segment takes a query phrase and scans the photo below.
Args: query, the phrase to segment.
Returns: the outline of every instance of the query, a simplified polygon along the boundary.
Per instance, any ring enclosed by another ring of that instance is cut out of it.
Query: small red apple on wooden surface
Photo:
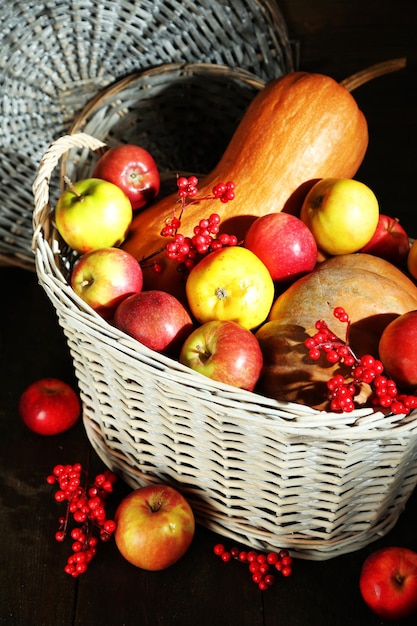
[[[413,310],[405,313],[397,317],[386,326],[380,337],[378,349],[379,353],[379,357],[383,364],[386,372],[396,383],[400,388],[406,391],[411,391],[417,389],[417,310]]]
[[[193,322],[189,313],[182,303],[169,293],[157,290],[150,290],[129,296],[120,303],[115,311],[114,320],[115,326],[151,349],[169,354],[174,354],[179,351],[184,341],[193,329]]]
[[[272,279],[276,282],[287,282],[292,281],[313,270],[316,264],[318,251],[316,241],[310,229],[297,217],[283,212],[267,214],[256,219],[249,228],[244,238],[244,246],[258,256],[270,272]]]
[[[263,361],[261,349],[258,341],[254,335],[248,330],[234,321],[224,320],[216,320],[203,324],[195,329],[184,342],[179,358],[180,362],[212,379],[251,391],[254,389],[261,373]]]
[[[117,509],[115,515],[116,528],[114,537],[118,548],[123,557],[132,564],[143,569],[153,571],[165,569],[179,560],[187,551],[194,537],[195,521],[191,506],[183,495],[171,486],[158,484],[142,487],[132,492],[122,500]]]
[[[130,200],[134,211],[143,207],[156,197],[160,188],[160,174],[154,158],[146,149],[134,144],[123,144],[108,149],[98,160],[93,171],[93,177],[104,179],[117,185],[123,190]]]
[[[400,620],[410,616],[417,612],[417,553],[402,547],[387,547],[374,552],[365,560],[360,574],[359,585],[361,594],[366,604],[379,616],[385,620]]]
[[[397,266],[402,266],[406,263],[410,245],[407,233],[397,219],[384,214],[380,214],[375,232],[370,240],[361,250],[361,252],[371,254],[385,259]]]
[[[106,319],[110,319],[118,305],[124,298],[135,293],[142,292],[143,278],[142,270],[137,260],[132,255],[119,248],[111,247],[98,249],[82,255],[75,265],[71,275],[71,286],[78,295],[98,313]]]
[[[26,426],[32,431],[42,435],[54,435],[66,431],[76,423],[81,413],[81,403],[78,395],[72,387],[63,381],[55,378],[45,378],[36,381],[29,385],[22,393],[19,400],[19,413]]]

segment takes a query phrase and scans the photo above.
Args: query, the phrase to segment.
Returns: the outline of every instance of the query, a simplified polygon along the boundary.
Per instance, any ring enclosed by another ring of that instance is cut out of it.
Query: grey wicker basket
[[[267,81],[293,69],[293,55],[285,24],[277,4],[272,0],[196,0],[189,2],[182,0],[88,0],[84,2],[49,0],[37,3],[30,0],[3,0],[0,6],[0,189],[2,200],[0,212],[0,264],[16,264],[34,270],[31,242],[32,235],[31,186],[41,156],[52,141],[67,132],[78,112],[101,89],[133,72],[172,62],[207,62],[245,68]]]

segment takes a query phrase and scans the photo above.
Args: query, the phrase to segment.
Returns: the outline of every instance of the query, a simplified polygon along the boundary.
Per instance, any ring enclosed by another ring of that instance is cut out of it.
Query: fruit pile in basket
[[[75,292],[110,323],[152,349],[169,356],[212,379],[284,401],[292,401],[318,408],[347,411],[367,403],[398,413],[408,413],[416,407],[417,365],[413,359],[417,344],[417,249],[396,218],[380,211],[376,191],[354,177],[364,157],[368,142],[367,122],[348,88],[327,76],[295,72],[271,82],[254,98],[217,167],[203,179],[177,172],[177,192],[159,200],[160,176],[152,155],[139,146],[125,145],[107,149],[97,160],[91,179],[68,181],[55,209],[55,225],[61,237],[78,255],[69,279]]]

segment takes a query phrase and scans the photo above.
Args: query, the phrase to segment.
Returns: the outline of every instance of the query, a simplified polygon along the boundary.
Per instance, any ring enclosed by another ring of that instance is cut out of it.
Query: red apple
[[[369,556],[365,561],[361,570],[359,583],[360,591],[365,602],[378,616],[385,620],[398,620],[408,617],[417,611],[417,553],[403,547],[390,547],[380,549]]]
[[[183,344],[179,358],[180,362],[214,380],[252,391],[256,385],[262,369],[262,353],[259,343],[256,338],[250,331],[234,321],[216,320],[205,323],[194,330],[188,337]]]
[[[413,310],[398,316],[385,327],[380,337],[378,349],[379,353],[379,357],[383,364],[386,372],[396,383],[403,391],[414,391],[417,387],[417,310]]]
[[[30,430],[42,435],[54,435],[66,431],[76,423],[80,415],[81,407],[79,397],[72,387],[59,379],[51,378],[45,378],[34,382],[27,387],[20,396],[18,410],[23,421]]]
[[[110,148],[98,159],[93,171],[93,177],[103,179],[118,185],[125,193],[131,201],[132,209],[136,210],[143,207],[156,197],[160,188],[160,177],[158,168],[151,154],[142,147],[131,144],[125,144]]]
[[[116,530],[114,535],[116,544],[123,557],[132,564],[143,569],[153,571],[164,569],[172,565],[182,557],[188,549],[194,537],[195,525],[194,515],[190,505],[183,495],[173,488],[166,485],[150,485],[135,490],[122,500],[115,513]]]
[[[317,246],[315,238],[308,227],[298,217],[282,212],[267,214],[256,219],[249,228],[244,239],[244,246],[258,256],[268,269],[274,282],[286,282],[293,281],[312,270],[315,266],[317,259]]]
[[[409,249],[409,238],[406,232],[397,219],[384,214],[380,214],[376,229],[371,239],[361,250],[361,252],[372,254],[385,259],[397,266],[403,266],[406,262]]]
[[[111,318],[119,303],[127,296],[141,292],[143,283],[143,276],[141,268],[137,260],[130,254],[120,248],[110,247],[92,251],[81,256],[74,267],[71,276],[71,286],[78,295],[98,313],[107,319]]]
[[[169,293],[157,290],[150,290],[129,296],[120,303],[115,311],[114,320],[115,326],[153,350],[166,353],[171,355],[177,352],[193,329],[193,324],[190,314],[182,303]]]

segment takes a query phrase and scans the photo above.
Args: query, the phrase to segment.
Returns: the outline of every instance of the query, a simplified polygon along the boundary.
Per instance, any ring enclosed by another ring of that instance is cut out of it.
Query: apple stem
[[[148,501],[148,506],[151,512],[154,513],[158,512],[161,509],[162,505],[162,501],[163,500],[159,499],[155,502],[156,501]]]
[[[211,355],[211,353],[209,351],[205,350],[200,346],[202,345],[197,345],[194,350],[195,353],[198,354],[201,359],[204,363],[208,361],[210,359]]]
[[[77,197],[80,198],[82,197],[82,193],[81,195],[76,189],[74,185],[68,176],[64,175],[63,179],[66,184]]]
[[[388,232],[392,232],[396,224],[397,225],[399,222],[399,218],[393,218],[393,222],[390,225],[388,229]]]

